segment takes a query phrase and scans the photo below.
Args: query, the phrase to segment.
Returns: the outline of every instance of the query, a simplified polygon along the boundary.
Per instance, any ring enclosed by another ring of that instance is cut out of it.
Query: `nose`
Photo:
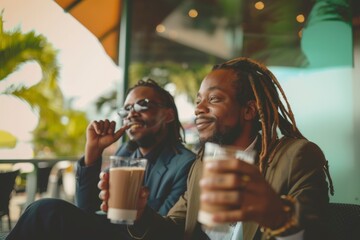
[[[135,111],[134,105],[131,105],[129,112],[126,118],[131,118],[133,116],[137,116],[139,113]]]
[[[209,111],[209,110],[205,101],[203,100],[198,103],[197,104],[195,108],[195,116],[196,116],[203,113],[208,113]]]

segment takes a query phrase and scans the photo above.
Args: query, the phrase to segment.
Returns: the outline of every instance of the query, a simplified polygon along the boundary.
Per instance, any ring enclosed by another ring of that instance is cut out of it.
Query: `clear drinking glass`
[[[208,142],[205,144],[205,148],[203,160],[204,166],[202,177],[210,177],[214,174],[205,168],[206,164],[213,161],[220,161],[228,159],[229,157],[236,158],[243,161],[253,164],[255,160],[255,151],[244,151],[237,148],[233,146],[226,146]],[[212,217],[215,212],[225,210],[231,210],[235,206],[222,206],[206,203],[200,201],[200,207],[198,215],[198,222],[202,223],[202,227],[205,232],[212,231],[221,232],[225,232],[229,231],[230,223],[220,224],[212,220]],[[212,190],[201,189],[201,194]]]
[[[109,194],[107,218],[109,218],[112,223],[121,224],[125,224],[132,225],[136,219],[137,211],[137,203],[140,189],[143,184],[145,169],[147,163],[147,159],[115,156],[110,156],[109,183]]]

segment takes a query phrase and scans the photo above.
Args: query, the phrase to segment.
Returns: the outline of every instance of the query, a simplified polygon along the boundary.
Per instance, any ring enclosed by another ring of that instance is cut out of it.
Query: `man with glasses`
[[[106,236],[114,236],[123,234],[122,226],[110,223],[104,216],[94,214],[100,207],[99,191],[98,185],[102,162],[103,151],[122,137],[126,131],[129,141],[120,146],[114,155],[146,158],[148,162],[145,173],[144,184],[149,190],[149,197],[146,202],[152,209],[162,215],[166,215],[168,211],[185,191],[188,172],[195,159],[195,154],[183,145],[184,130],[179,120],[177,109],[172,95],[162,88],[154,81],[150,79],[145,81],[141,80],[133,87],[129,89],[123,106],[118,113],[123,122],[123,126],[116,130],[115,122],[107,120],[94,121],[87,127],[87,138],[84,157],[77,163],[76,184],[76,202],[77,208],[64,201],[55,199],[40,199],[28,207],[7,239],[47,239],[106,239]],[[60,226],[61,232],[57,231]]]
[[[150,189],[150,197],[147,204],[162,215],[166,215],[168,211],[174,204],[182,193],[186,190],[186,184],[187,174],[191,165],[195,158],[195,154],[183,146],[183,140],[184,130],[179,120],[177,109],[173,98],[169,93],[152,80],[150,79],[146,81],[141,80],[133,87],[129,89],[123,107],[121,107],[118,113],[123,122],[123,126],[119,130],[115,131],[115,122],[107,120],[95,121],[90,124],[87,129],[87,138],[84,158],[80,160],[77,170],[78,181],[77,182],[77,205],[84,210],[92,212],[98,210],[101,202],[98,197],[99,190],[97,189],[98,177],[100,172],[101,162],[101,156],[105,148],[117,141],[126,132],[130,140],[122,145],[115,154],[119,156],[130,156],[138,158],[143,157],[148,160],[145,176],[144,185]]]

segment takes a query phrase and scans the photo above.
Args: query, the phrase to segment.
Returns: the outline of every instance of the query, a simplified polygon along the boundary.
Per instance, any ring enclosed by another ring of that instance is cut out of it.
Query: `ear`
[[[165,115],[165,123],[169,123],[175,120],[175,113],[173,109],[169,108],[167,110],[166,108]]]
[[[245,107],[244,118],[246,120],[250,120],[250,121],[255,119],[258,115],[257,106],[256,107],[256,102],[255,100],[251,100],[247,102]]]

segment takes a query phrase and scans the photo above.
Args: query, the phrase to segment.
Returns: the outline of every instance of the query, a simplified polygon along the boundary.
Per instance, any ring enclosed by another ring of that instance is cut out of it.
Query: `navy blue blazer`
[[[160,214],[165,216],[173,205],[176,203],[179,198],[186,190],[187,177],[191,166],[197,156],[182,144],[179,143],[174,146],[167,145],[163,147],[154,165],[150,171],[146,185],[149,189],[150,193],[148,201],[148,205]],[[85,167],[83,157],[77,162],[76,175],[76,192],[75,201],[77,206],[89,212],[94,212],[99,210],[101,202],[98,196],[100,191],[97,187],[101,166],[101,158],[93,166]],[[125,143],[119,148],[115,155],[122,156],[131,156],[134,152],[128,150],[128,149]]]

